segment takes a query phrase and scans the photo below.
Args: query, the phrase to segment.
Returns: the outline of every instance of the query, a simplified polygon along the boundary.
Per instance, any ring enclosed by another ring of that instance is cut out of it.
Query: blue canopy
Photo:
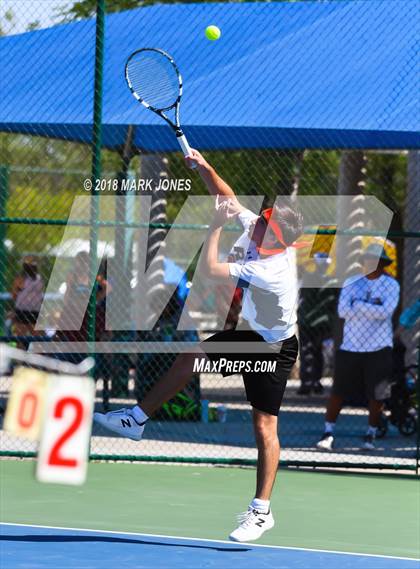
[[[146,151],[170,151],[178,148],[174,135],[164,122],[136,102],[126,87],[123,70],[127,56],[135,49],[147,46],[159,47],[174,55],[184,79],[184,94],[181,109],[182,122],[191,144],[201,149],[270,148],[419,148],[420,119],[416,70],[416,31],[419,21],[418,4],[409,0],[354,0],[326,2],[189,4],[161,5],[108,15],[106,19],[103,118],[103,144],[114,149],[124,143],[128,125],[135,125],[135,146]],[[92,126],[95,20],[81,21],[0,39],[0,130],[91,142]],[[212,43],[204,38],[204,29],[209,24],[217,24],[222,30],[221,40]]]

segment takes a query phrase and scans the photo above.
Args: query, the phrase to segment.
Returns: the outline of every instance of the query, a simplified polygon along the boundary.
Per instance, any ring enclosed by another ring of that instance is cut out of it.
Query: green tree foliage
[[[12,28],[13,28],[14,22],[14,15],[13,11],[9,9],[0,16],[0,36],[2,36],[7,35],[8,31]]]
[[[106,9],[107,13],[117,12],[142,7],[146,7],[157,4],[169,4],[186,3],[179,0],[105,0]],[[62,17],[66,20],[71,20],[92,17],[96,11],[97,0],[78,0],[69,7],[61,12]],[[220,0],[201,0],[207,3],[214,2],[220,2]],[[243,2],[244,0],[229,0],[232,2]],[[260,0],[247,0],[253,2]],[[282,1],[294,1],[292,0],[279,0]],[[200,0],[196,1],[199,4]],[[269,0],[262,0],[263,1],[271,1]]]

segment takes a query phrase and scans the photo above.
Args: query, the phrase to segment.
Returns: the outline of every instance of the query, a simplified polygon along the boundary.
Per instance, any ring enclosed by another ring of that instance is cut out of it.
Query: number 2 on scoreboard
[[[78,460],[74,458],[66,458],[61,454],[62,448],[65,444],[77,431],[82,424],[83,416],[83,405],[81,401],[74,397],[65,397],[56,402],[54,413],[54,417],[59,419],[63,417],[63,413],[66,408],[74,408],[74,419],[68,427],[58,438],[52,448],[48,460],[48,464],[54,466],[76,467],[78,464]]]
[[[44,425],[40,443],[37,467],[37,479],[43,482],[48,482],[70,484],[81,484],[85,481],[87,469],[87,463],[91,430],[95,388],[94,382],[91,378],[71,376],[54,376],[48,396]]]

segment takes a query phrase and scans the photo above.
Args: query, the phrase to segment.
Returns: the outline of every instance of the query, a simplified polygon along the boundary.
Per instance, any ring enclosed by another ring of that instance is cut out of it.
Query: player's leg
[[[323,376],[324,363],[323,342],[323,338],[321,334],[319,334],[316,339],[315,343],[314,362],[314,374],[312,383],[312,387],[313,393],[318,394],[323,393],[324,389],[321,380]]]
[[[239,526],[228,537],[233,541],[246,542],[256,540],[266,531],[272,528],[275,522],[270,507],[270,499],[278,468],[280,453],[280,445],[277,432],[278,422],[278,416],[257,409],[253,407],[252,411],[254,431],[258,453],[256,477],[256,489],[255,496],[247,510],[238,517]]]
[[[280,446],[277,429],[278,427],[278,417],[262,411],[253,408],[253,421],[256,443],[258,452],[256,490],[255,497],[257,500],[269,501],[270,499],[278,468],[280,453]]]
[[[374,399],[369,399],[368,404],[369,415],[368,418],[368,428],[364,438],[363,448],[367,450],[373,450],[375,447],[375,440],[378,427],[379,427],[381,415],[384,407],[383,401],[378,401]]]
[[[381,415],[384,405],[383,401],[379,401],[372,399],[368,402],[369,415],[368,420],[370,425],[376,428],[379,426]]]
[[[316,445],[319,450],[328,451],[332,451],[334,444],[334,429],[345,399],[350,398],[354,390],[358,388],[358,383],[362,387],[362,378],[360,370],[360,363],[358,358],[358,354],[341,350],[338,350],[336,355],[335,364],[335,368],[332,391],[327,404],[324,428],[324,433]]]
[[[368,428],[364,438],[363,448],[367,450],[373,450],[375,447],[375,441],[377,430],[380,424],[381,415],[384,407],[384,402],[390,395],[390,390],[392,367],[393,363],[392,358],[392,349],[387,347],[376,352],[364,353],[364,379],[369,412],[368,423]]]
[[[94,413],[94,420],[106,428],[122,436],[136,440],[140,440],[144,430],[144,426],[151,414],[176,394],[191,381],[194,370],[194,361],[203,358],[215,361],[221,358],[221,354],[217,353],[219,343],[224,344],[231,342],[240,342],[244,335],[231,330],[227,330],[215,334],[206,340],[192,352],[180,354],[170,368],[155,384],[147,395],[138,405],[131,409],[122,409],[104,414]],[[218,343],[213,348],[210,345],[214,342]]]
[[[150,417],[155,412],[167,401],[173,397],[190,382],[193,374],[194,361],[203,358],[208,359],[205,354],[198,351],[194,353],[185,353],[178,355],[171,367],[159,380],[146,395],[139,405],[146,415]]]
[[[206,340],[192,352],[180,354],[171,367],[147,394],[139,405],[144,413],[149,417],[166,402],[174,396],[190,381],[193,374],[195,361],[203,359],[216,361],[222,356],[209,348],[213,342],[215,342],[226,345],[230,342],[240,342],[242,337],[232,330],[227,330],[215,334]],[[209,350],[209,354],[206,354],[205,350]],[[226,354],[221,355],[226,357]]]
[[[94,413],[94,420],[99,424],[107,429],[120,435],[135,440],[140,440],[144,430],[144,426],[148,418],[167,401],[175,395],[190,382],[193,374],[194,360],[201,358],[207,358],[205,354],[197,350],[197,352],[180,354],[169,369],[156,383],[140,404],[131,409],[125,408],[103,414],[99,413]]]
[[[274,521],[270,505],[270,499],[277,472],[280,453],[280,447],[277,430],[278,426],[278,414],[282,401],[288,377],[297,357],[298,345],[296,337],[292,337],[282,343],[280,352],[266,356],[262,359],[274,359],[276,366],[275,371],[264,373],[254,373],[244,374],[244,382],[248,401],[251,403],[254,429],[258,453],[257,468],[256,494],[246,511],[239,518],[239,525],[229,536],[230,540],[243,542],[256,540],[267,530],[274,526]],[[255,355],[255,361],[260,357]]]
[[[326,422],[333,423],[335,424],[341,411],[343,405],[344,399],[342,396],[335,393],[332,393],[327,404],[326,414],[325,418]]]

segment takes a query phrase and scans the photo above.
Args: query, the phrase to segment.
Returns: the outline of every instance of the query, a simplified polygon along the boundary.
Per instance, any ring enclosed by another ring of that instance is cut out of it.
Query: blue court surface
[[[225,541],[217,541],[144,534],[98,531],[91,530],[15,524],[1,524],[0,549],[0,565],[2,569],[111,569],[127,567],[134,568],[168,568],[175,569],[218,568],[233,567],[237,569],[263,568],[278,569],[322,569],[418,569],[420,560],[397,557],[382,556],[247,544],[241,544]]]

